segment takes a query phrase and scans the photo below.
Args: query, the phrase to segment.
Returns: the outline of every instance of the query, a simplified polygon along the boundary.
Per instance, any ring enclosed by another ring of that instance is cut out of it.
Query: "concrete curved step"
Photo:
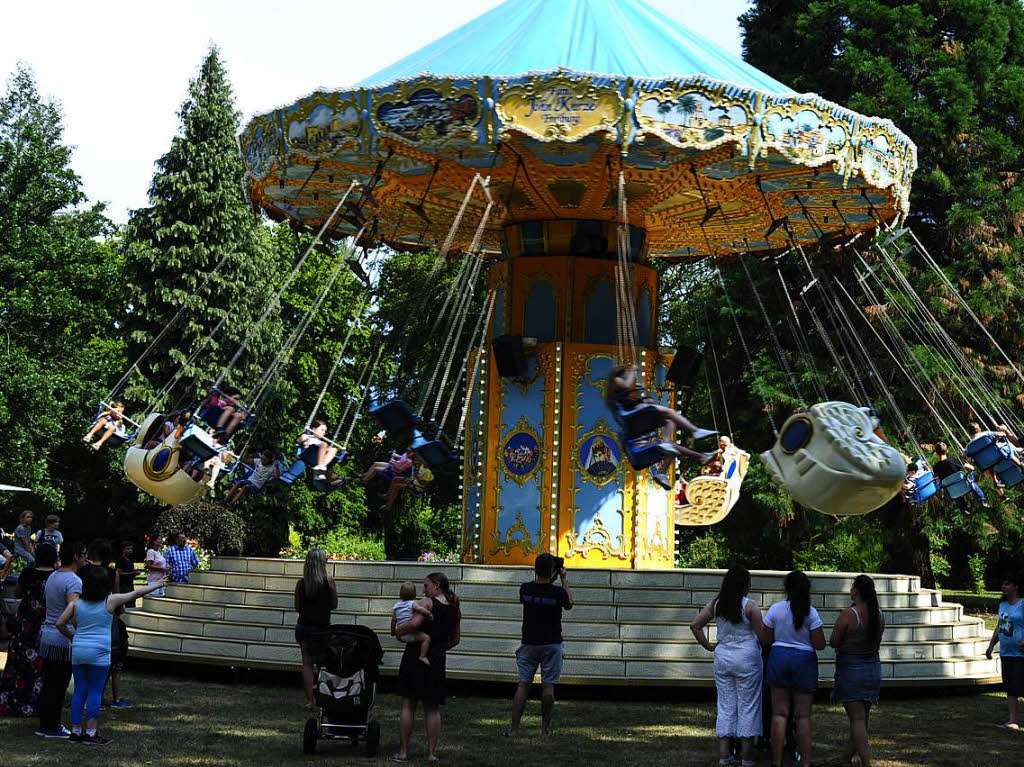
[[[585,684],[713,685],[713,657],[697,644],[687,626],[698,610],[717,593],[722,571],[701,570],[644,572],[575,569],[570,577],[578,605],[565,615],[566,659],[564,681]],[[296,668],[300,657],[294,641],[293,589],[303,567],[300,560],[217,558],[210,571],[193,573],[190,585],[170,585],[164,598],[147,598],[127,616],[134,654],[163,660],[282,669]],[[448,655],[448,672],[455,678],[510,681],[515,678],[514,650],[518,645],[521,616],[517,587],[532,575],[525,568],[403,563],[337,563],[329,564],[341,598],[332,622],[365,624],[380,633],[386,652],[383,671],[394,674],[403,647],[386,635],[399,585],[406,580],[420,581],[428,572],[443,570],[456,588],[463,613],[463,642]],[[920,589],[917,577],[886,575],[875,577],[888,626],[881,651],[884,684],[902,686],[924,683],[980,685],[998,680],[998,662],[984,659],[987,636],[982,620],[964,616],[961,606],[943,602],[938,591]],[[827,626],[847,604],[853,574],[813,573],[814,602]],[[753,573],[751,597],[764,608],[781,598],[782,573]],[[834,653],[829,648],[820,654],[819,671],[822,683],[829,684],[834,672]]]

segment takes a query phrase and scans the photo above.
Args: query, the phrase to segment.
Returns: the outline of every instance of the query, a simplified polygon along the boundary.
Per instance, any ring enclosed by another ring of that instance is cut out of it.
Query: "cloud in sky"
[[[173,3],[108,1],[99,3],[54,1],[7,3],[0,31],[0,72],[6,78],[20,60],[34,68],[41,92],[63,103],[66,142],[76,146],[73,163],[91,200],[108,202],[108,214],[116,221],[125,222],[128,210],[144,205],[155,162],[167,149],[178,127],[177,111],[209,45],[216,42],[227,65],[238,108],[245,118],[295,101],[319,87],[339,87],[354,83],[498,4],[499,0],[388,0],[372,4],[359,0],[307,0],[303,3],[259,0],[183,0]],[[648,0],[665,13],[683,18],[692,29],[739,56],[740,44],[737,17],[747,6],[746,0],[720,0],[710,7],[702,0]]]

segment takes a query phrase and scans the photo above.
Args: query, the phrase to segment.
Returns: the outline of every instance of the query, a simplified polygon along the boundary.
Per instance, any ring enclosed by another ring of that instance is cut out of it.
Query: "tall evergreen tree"
[[[1024,255],[1024,17],[1019,0],[752,0],[752,8],[740,18],[746,60],[798,91],[810,91],[862,113],[889,118],[917,143],[920,167],[915,177],[909,223],[1011,359],[1019,360],[1024,349],[1020,268]],[[887,566],[911,569],[929,577],[929,543],[953,534],[961,539],[961,559],[973,548],[991,545],[991,528],[980,514],[968,519],[947,507],[909,507],[893,504],[881,514],[888,526]],[[919,293],[1007,400],[1020,397],[1020,382],[998,352],[934,274],[913,261],[906,268]],[[919,395],[904,384],[897,395],[923,441],[938,438]],[[1019,513],[1004,505],[991,517],[1003,547],[1020,551]],[[953,386],[934,381],[935,388],[958,396]],[[959,415],[966,420],[971,413],[965,404]]]
[[[63,142],[63,118],[59,105],[40,97],[31,70],[20,66],[13,74],[0,103],[0,480],[31,487],[37,498],[0,498],[9,510],[22,502],[42,510],[64,511],[70,495],[79,493],[79,480],[102,484],[107,470],[102,456],[82,458],[81,438],[109,370],[123,366],[123,348],[116,338],[114,321],[121,299],[118,262],[114,250],[99,238],[112,232],[101,206],[87,207],[80,179],[70,166],[72,149]],[[14,516],[4,516],[5,527],[13,522]]]
[[[215,380],[221,367],[228,361],[267,300],[274,277],[279,271],[266,229],[248,207],[242,189],[243,166],[236,140],[241,117],[234,108],[227,74],[216,47],[210,48],[180,110],[181,134],[174,137],[169,151],[159,159],[149,192],[149,206],[132,212],[125,236],[125,275],[131,293],[126,324],[131,340],[130,356],[134,358],[161,332],[183,306],[189,306],[173,329],[158,343],[139,370],[150,386],[132,390],[140,401],[147,401],[153,389],[167,384],[196,348],[206,344],[201,354],[183,370],[180,387],[172,392],[166,403],[188,402],[201,385]],[[232,383],[245,391],[280,333],[272,321],[255,335]],[[218,334],[213,332],[220,321],[226,319]],[[224,259],[224,265],[214,274],[216,267]]]

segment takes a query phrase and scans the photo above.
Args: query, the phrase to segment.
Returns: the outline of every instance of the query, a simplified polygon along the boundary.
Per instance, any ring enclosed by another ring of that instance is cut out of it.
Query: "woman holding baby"
[[[461,614],[457,598],[444,573],[436,572],[426,576],[423,582],[424,598],[417,603],[423,610],[411,610],[411,618],[400,624],[395,616],[391,622],[391,634],[397,637],[424,632],[430,639],[424,661],[420,659],[421,647],[419,642],[407,641],[398,672],[399,692],[403,698],[400,716],[400,748],[392,757],[392,761],[405,762],[408,757],[408,746],[418,702],[423,702],[428,748],[428,762],[435,763],[439,761],[436,751],[441,722],[439,708],[446,700],[446,652],[460,642]]]

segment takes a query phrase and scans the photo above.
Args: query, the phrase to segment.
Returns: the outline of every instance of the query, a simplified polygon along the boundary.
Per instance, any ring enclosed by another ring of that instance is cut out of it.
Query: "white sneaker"
[[[324,464],[319,464],[313,468],[314,473],[315,472],[326,472],[327,468],[328,467]]]
[[[713,436],[718,434],[718,431],[714,430],[709,430],[701,428],[697,428],[693,433],[693,438],[697,440]]]

